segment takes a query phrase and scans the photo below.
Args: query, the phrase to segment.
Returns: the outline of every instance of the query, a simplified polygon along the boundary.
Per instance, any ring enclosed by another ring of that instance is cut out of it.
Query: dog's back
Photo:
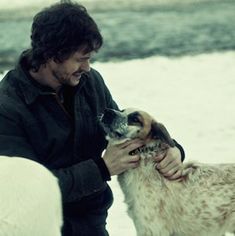
[[[143,160],[138,168],[127,171],[119,176],[118,179],[125,196],[125,201],[128,206],[128,214],[134,221],[138,236],[146,236],[150,235],[159,236],[222,236],[226,231],[235,232],[235,165],[207,165],[190,163],[185,165],[185,175],[181,182],[173,181],[169,181],[161,176],[155,168],[152,162]]]
[[[180,181],[170,181],[166,179],[155,169],[154,159],[161,151],[175,151],[174,142],[164,125],[158,122],[147,113],[142,111],[131,108],[120,111],[116,111],[107,109],[102,117],[101,122],[110,145],[120,144],[127,140],[140,139],[144,142],[144,146],[139,150],[135,150],[131,153],[139,152],[141,159],[140,166],[135,169],[131,169],[119,175],[118,179],[125,196],[125,200],[128,206],[128,212],[135,224],[138,236],[222,236],[226,231],[235,232],[235,164],[227,165],[205,165],[190,163],[184,165],[183,175]]]

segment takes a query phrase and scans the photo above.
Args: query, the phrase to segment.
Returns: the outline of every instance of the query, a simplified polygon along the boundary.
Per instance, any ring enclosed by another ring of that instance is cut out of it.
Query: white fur
[[[62,218],[61,195],[56,177],[43,166],[33,161],[24,158],[0,156],[0,236],[61,236]]]
[[[129,170],[117,177],[125,196],[125,201],[128,206],[128,214],[133,219],[137,232],[137,236],[221,236],[226,232],[235,232],[235,165],[209,165],[189,163],[184,165],[186,178],[180,182],[176,181],[170,181],[160,175],[154,166],[151,156],[154,156],[154,152],[147,154],[142,154],[141,164],[138,168]]]

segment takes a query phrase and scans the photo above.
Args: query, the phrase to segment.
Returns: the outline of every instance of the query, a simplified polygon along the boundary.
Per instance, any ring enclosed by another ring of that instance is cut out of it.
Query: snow
[[[186,152],[186,160],[194,160],[207,163],[228,163],[235,162],[235,122],[235,52],[207,54],[192,57],[190,56],[172,59],[163,57],[155,57],[141,60],[113,63],[96,63],[92,66],[97,69],[103,76],[115,99],[122,108],[131,107],[136,107],[147,111],[166,126],[171,134],[184,148]],[[115,177],[113,177],[110,184],[114,194],[114,204],[109,212],[108,223],[108,228],[110,235],[115,236],[125,235],[132,236],[136,235],[133,224],[126,212],[126,207],[123,202],[123,196]]]
[[[228,52],[226,53],[203,54],[196,56],[189,56],[178,58],[157,57],[120,62],[98,63],[94,63],[93,67],[101,73],[105,80],[114,98],[122,108],[133,107],[147,111],[166,126],[171,135],[183,146],[186,152],[186,160],[194,160],[207,163],[228,163],[235,162],[235,122],[235,52]],[[126,207],[123,202],[123,195],[114,176],[110,183],[114,196],[114,203],[109,212],[108,223],[107,227],[111,236],[135,236],[135,230],[132,222],[126,214]]]

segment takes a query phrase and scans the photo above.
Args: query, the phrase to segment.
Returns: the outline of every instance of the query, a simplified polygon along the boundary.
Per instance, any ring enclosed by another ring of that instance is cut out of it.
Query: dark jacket
[[[102,78],[98,72],[92,69],[89,73],[83,75],[79,84],[74,88],[64,88],[64,90],[70,90],[66,94],[71,94],[70,99],[73,98],[67,107],[63,106],[63,97],[52,90],[42,86],[37,83],[32,79],[24,68],[24,57],[22,57],[17,67],[6,75],[0,83],[0,155],[15,156],[20,156],[34,160],[42,164],[51,170],[58,178],[62,193],[65,220],[73,231],[63,235],[82,235],[74,231],[78,230],[84,231],[83,226],[79,225],[78,220],[84,221],[84,227],[86,227],[87,221],[92,221],[94,215],[102,214],[103,220],[100,224],[104,224],[108,208],[109,208],[112,202],[112,194],[106,182],[101,169],[107,170],[101,160],[101,155],[106,145],[104,134],[98,123],[98,116],[103,113],[105,108],[113,108],[117,109],[117,105],[113,100]],[[99,224],[99,219],[91,224]]]

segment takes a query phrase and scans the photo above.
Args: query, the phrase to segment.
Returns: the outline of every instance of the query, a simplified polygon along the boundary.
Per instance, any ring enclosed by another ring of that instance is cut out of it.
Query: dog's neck
[[[169,147],[169,145],[163,142],[159,139],[147,139],[144,141],[144,145],[134,150],[129,153],[131,155],[140,155],[142,161],[143,159],[144,161],[144,163],[147,164],[147,162],[152,162],[153,160],[152,158],[160,154],[161,153],[166,151]],[[115,145],[123,143],[130,140],[131,139],[120,140],[114,139],[110,139],[108,140],[111,145]]]
[[[157,143],[146,144],[130,152],[130,155],[135,155],[140,154],[147,153],[160,150],[159,145],[160,147],[160,142],[155,142]]]
[[[145,165],[150,162],[151,164],[152,162],[154,157],[158,155],[162,152],[164,152],[170,147],[159,139],[147,139],[145,140],[144,141],[144,145],[134,150],[129,153],[131,155],[139,155],[143,161],[144,161]],[[130,139],[121,140],[113,139],[109,139],[109,144],[114,145],[120,144],[130,140]]]
[[[141,147],[138,148],[134,150],[129,154],[131,155],[144,154],[155,152],[153,153],[157,154],[166,150],[167,150],[168,146],[164,144],[161,140],[157,139],[159,140],[155,140],[147,143]]]

